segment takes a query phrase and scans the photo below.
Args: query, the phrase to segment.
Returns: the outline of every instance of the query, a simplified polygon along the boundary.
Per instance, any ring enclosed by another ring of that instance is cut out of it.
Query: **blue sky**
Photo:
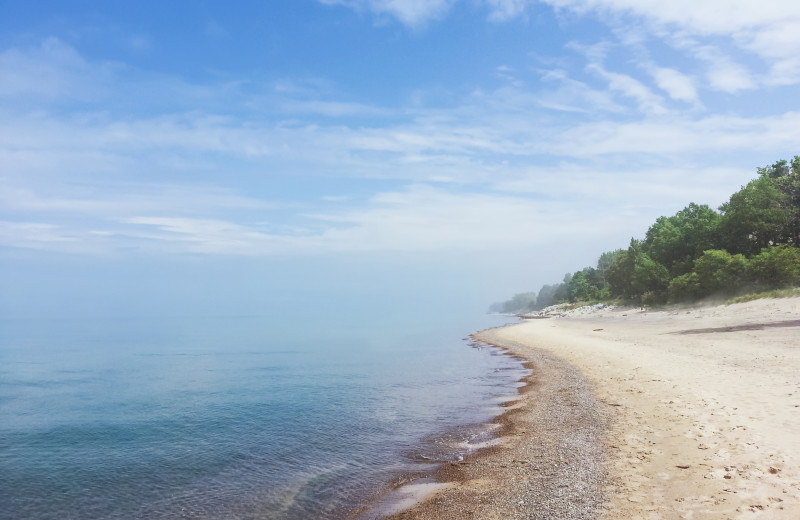
[[[148,283],[174,301],[203,301],[208,309],[269,304],[263,293],[311,295],[352,290],[356,299],[395,295],[398,301],[413,301],[425,290],[482,305],[519,290],[531,290],[593,262],[601,252],[625,246],[658,216],[672,214],[692,201],[717,206],[764,165],[800,153],[800,3],[791,1],[497,0],[296,0],[289,2],[0,2],[0,247],[4,310],[40,308],[45,299],[55,312],[78,294],[88,309],[104,298],[145,302]]]

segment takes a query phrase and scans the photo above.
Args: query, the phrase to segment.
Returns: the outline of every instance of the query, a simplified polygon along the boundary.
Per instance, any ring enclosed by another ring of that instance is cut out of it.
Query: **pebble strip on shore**
[[[519,400],[508,403],[507,411],[495,419],[503,443],[479,451],[460,462],[443,465],[435,475],[438,481],[448,483],[446,488],[430,496],[415,506],[390,516],[391,520],[496,519],[564,519],[585,520],[597,518],[604,503],[603,491],[607,483],[605,435],[611,412],[598,403],[590,383],[579,371],[565,361],[545,351],[526,348],[527,367],[532,370],[520,391]],[[515,345],[499,339],[492,329],[474,335],[475,340],[494,345],[514,355]]]

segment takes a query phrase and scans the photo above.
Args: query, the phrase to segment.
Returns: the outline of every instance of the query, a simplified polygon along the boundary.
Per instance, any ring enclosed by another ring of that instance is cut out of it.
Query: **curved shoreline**
[[[526,518],[535,519],[558,518],[589,519],[597,517],[597,511],[603,502],[603,483],[606,477],[604,435],[609,417],[595,399],[591,383],[574,366],[542,349],[524,351],[524,366],[532,372],[521,381],[525,383],[518,391],[518,398],[505,404],[505,411],[492,421],[499,426],[497,444],[468,455],[463,461],[442,465],[434,474],[436,481],[444,484],[444,488],[435,491],[416,505],[387,517],[392,520],[458,518]],[[519,346],[496,335],[502,328],[481,331],[473,336],[477,340],[501,349],[520,358]]]
[[[502,445],[482,450],[460,463],[442,467],[436,477],[448,485],[413,507],[389,517],[394,520],[484,518],[571,518],[643,519],[800,518],[800,298],[763,300],[728,306],[654,311],[604,309],[565,318],[538,320],[475,334],[476,339],[497,345],[527,360],[534,370],[519,397],[497,420],[503,427]]]

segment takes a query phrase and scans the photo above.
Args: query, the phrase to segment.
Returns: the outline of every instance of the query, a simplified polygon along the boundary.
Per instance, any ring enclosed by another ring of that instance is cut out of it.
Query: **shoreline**
[[[504,402],[502,411],[491,421],[497,428],[491,445],[470,453],[462,461],[443,464],[430,475],[441,486],[422,496],[413,506],[382,517],[391,520],[454,518],[563,518],[586,519],[596,518],[596,512],[603,501],[602,483],[607,475],[603,453],[605,449],[603,438],[607,418],[595,401],[591,384],[578,370],[563,360],[543,350],[522,359],[508,344],[498,344],[480,337],[480,333],[473,336],[476,340],[520,360],[530,373],[521,379],[516,397]],[[533,435],[540,441],[534,444],[526,442]],[[542,497],[546,497],[546,507],[541,509]],[[482,332],[501,331],[504,326]],[[535,474],[533,479],[524,478],[529,473]]]
[[[501,425],[499,445],[473,453],[461,463],[443,465],[436,473],[436,481],[445,484],[413,506],[387,517],[391,520],[447,518],[572,518],[642,519],[800,518],[800,298],[758,300],[729,306],[684,308],[671,310],[599,309],[578,315],[538,320],[480,332],[473,337],[526,360],[532,371],[518,398],[495,421]]]
[[[507,349],[476,340],[470,335],[462,338],[465,347],[488,351],[491,355],[509,359],[512,366],[493,369],[502,372],[510,371],[510,375],[503,376],[506,381],[500,386],[507,390],[503,393],[479,403],[477,409],[485,410],[480,415],[488,414],[477,422],[468,422],[454,425],[445,430],[430,433],[404,451],[403,458],[411,466],[404,470],[390,472],[385,483],[359,500],[357,507],[349,507],[339,511],[339,517],[349,520],[373,520],[391,518],[413,507],[435,492],[446,489],[449,485],[442,476],[442,469],[447,466],[461,464],[501,442],[504,428],[500,417],[516,406],[530,374],[526,361],[510,353]],[[493,326],[486,330],[500,329],[516,323]]]

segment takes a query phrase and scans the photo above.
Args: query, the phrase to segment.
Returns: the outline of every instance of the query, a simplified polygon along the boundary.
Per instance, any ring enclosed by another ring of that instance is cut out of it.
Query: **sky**
[[[483,308],[514,293],[533,290],[595,262],[601,252],[625,247],[659,216],[673,214],[693,201],[716,207],[755,175],[756,168],[800,153],[800,2],[789,0],[539,0],[370,0],[59,2],[0,1],[0,309],[4,315],[50,313],[267,312],[276,305],[331,309],[366,303],[389,311],[412,305],[433,311],[444,306]]]

